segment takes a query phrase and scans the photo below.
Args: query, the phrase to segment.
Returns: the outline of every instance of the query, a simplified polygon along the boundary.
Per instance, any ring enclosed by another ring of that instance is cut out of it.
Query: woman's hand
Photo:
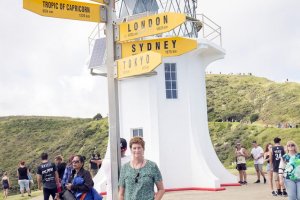
[[[73,184],[70,183],[66,184],[66,186],[67,190],[71,190],[72,185]]]

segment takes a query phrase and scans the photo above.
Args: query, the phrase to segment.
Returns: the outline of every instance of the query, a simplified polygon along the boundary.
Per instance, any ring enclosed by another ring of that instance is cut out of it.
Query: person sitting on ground
[[[22,198],[24,195],[24,191],[26,188],[26,190],[28,194],[28,196],[31,196],[30,191],[29,184],[28,173],[28,169],[25,165],[25,161],[21,161],[19,165],[19,167],[17,171],[18,181],[19,186],[20,184],[20,190]]]
[[[119,181],[119,200],[127,200],[131,199],[146,200],[161,200],[165,192],[163,183],[162,176],[158,167],[155,163],[149,160],[144,159],[144,155],[145,143],[142,137],[133,137],[130,141],[130,148],[132,157],[131,161],[123,165],[121,169]],[[157,192],[155,195],[154,188],[155,184],[157,188]]]
[[[245,148],[242,147],[240,142],[239,141],[236,145],[235,153],[236,157],[236,164],[237,162],[236,168],[239,172],[239,183],[242,184],[247,184],[247,178],[246,169],[247,171],[246,162],[247,152]]]
[[[9,176],[8,178],[8,173],[6,172],[4,172],[2,179],[2,180],[3,196],[5,200],[8,196],[8,192],[11,184],[10,183]]]

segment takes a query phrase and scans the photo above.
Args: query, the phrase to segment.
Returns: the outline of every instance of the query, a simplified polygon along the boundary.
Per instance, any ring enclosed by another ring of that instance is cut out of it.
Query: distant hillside
[[[237,141],[240,141],[245,148],[250,152],[252,148],[252,141],[255,139],[264,150],[267,143],[273,143],[273,139],[276,137],[280,137],[282,140],[281,142],[284,146],[288,140],[293,140],[300,145],[300,128],[281,128],[269,127],[263,126],[259,124],[246,124],[235,122],[234,123],[228,122],[209,122],[209,129],[211,137],[212,142],[219,158],[225,166],[229,166],[233,162],[235,161],[234,152],[235,145]]]
[[[272,141],[275,136],[279,136],[283,138],[283,143],[290,139],[294,140],[300,144],[299,128],[288,129],[276,128],[276,123],[283,123],[300,124],[300,84],[294,83],[276,83],[263,78],[251,76],[225,75],[207,75],[206,83],[207,87],[209,126],[212,142],[220,159],[225,165],[229,165],[234,161],[233,152],[235,141],[240,140],[250,151],[251,145],[251,141],[255,139],[262,145]],[[51,161],[56,155],[61,154],[66,158],[73,154],[81,154],[89,158],[95,147],[97,152],[104,156],[108,140],[108,123],[106,118],[100,120],[68,118],[64,117],[27,117],[15,116],[13,117],[0,117],[0,161],[0,176],[3,171],[8,171],[15,184],[14,186],[15,192],[18,187],[16,183],[16,170],[20,160],[25,160],[27,165],[35,172],[36,168],[40,161],[39,158],[40,154],[45,151],[49,153]],[[251,118],[259,121],[252,124],[246,124]],[[227,121],[239,121],[237,122],[225,122]]]
[[[2,171],[8,171],[16,186],[16,172],[19,161],[24,160],[27,166],[31,167],[34,173],[39,162],[41,152],[48,152],[51,160],[53,160],[55,156],[61,154],[67,159],[71,154],[80,154],[89,158],[95,147],[96,147],[96,151],[100,153],[102,157],[104,156],[108,139],[108,126],[107,119],[103,119],[98,121],[94,121],[91,119],[80,119],[57,117],[1,117],[0,120],[0,161],[0,176]]]
[[[216,75],[208,74],[206,77],[208,108],[208,113],[209,121],[214,121],[218,122],[225,121],[250,121],[251,115],[258,115],[258,120],[265,124],[274,125],[281,123],[290,123],[294,125],[300,123],[300,84],[296,83],[277,83],[264,78],[247,75]]]

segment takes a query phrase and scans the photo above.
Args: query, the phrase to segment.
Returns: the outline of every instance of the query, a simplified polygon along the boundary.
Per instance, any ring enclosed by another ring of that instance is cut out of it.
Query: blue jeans
[[[296,181],[293,181],[289,179],[285,179],[285,184],[288,195],[288,199],[291,200],[300,200],[300,180]]]

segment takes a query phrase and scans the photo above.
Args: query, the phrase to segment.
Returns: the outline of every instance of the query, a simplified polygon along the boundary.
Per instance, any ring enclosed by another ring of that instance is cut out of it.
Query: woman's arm
[[[124,198],[125,188],[121,186],[119,188],[119,194],[118,192],[119,196],[119,200],[124,200]]]
[[[78,192],[76,191],[84,192],[88,192],[92,189],[94,184],[91,176],[89,172],[89,171],[84,170],[86,171],[84,171],[82,177],[84,180],[84,184],[82,185],[73,185],[72,183],[71,188],[71,190],[75,191]]]
[[[163,186],[163,181],[160,181],[156,183],[157,190],[158,190],[155,196],[155,200],[161,200],[165,192],[164,185]]]

